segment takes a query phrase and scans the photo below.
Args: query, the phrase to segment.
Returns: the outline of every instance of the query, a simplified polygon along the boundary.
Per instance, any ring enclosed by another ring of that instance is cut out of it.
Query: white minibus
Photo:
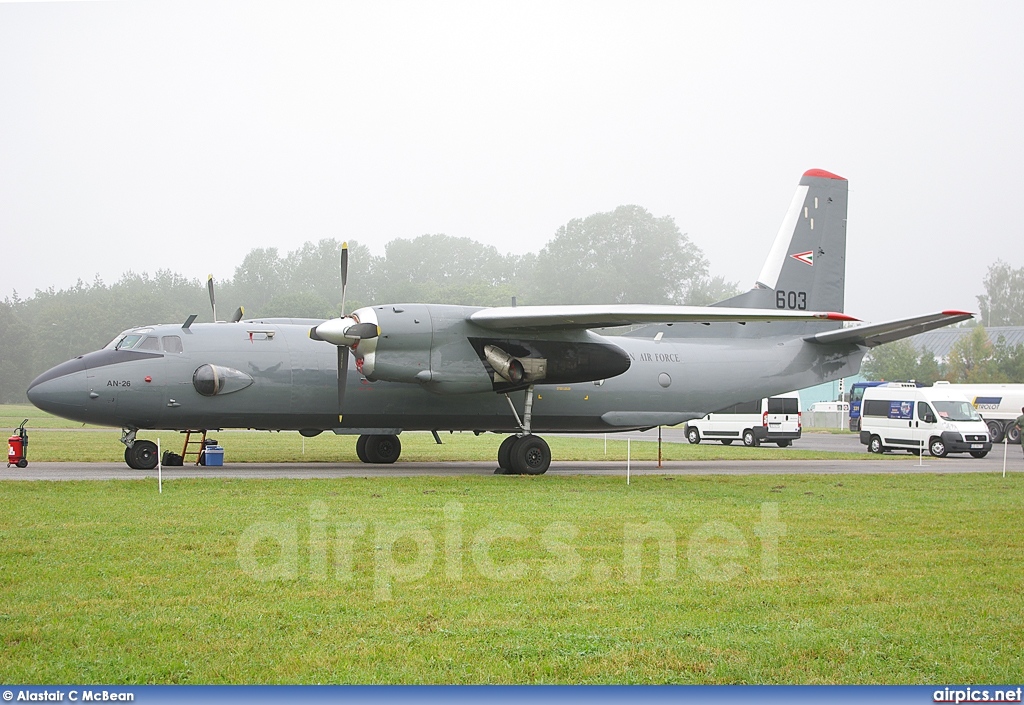
[[[727,445],[739,439],[747,446],[757,446],[764,442],[774,442],[780,447],[786,447],[801,436],[802,426],[800,399],[797,391],[785,394],[734,405],[687,423],[687,440],[695,445],[703,440],[715,440]]]
[[[926,448],[933,456],[943,457],[950,453],[968,452],[974,457],[982,459],[991,449],[989,429],[970,401],[961,393],[942,385],[917,388],[891,383],[868,388],[864,392],[861,419],[860,441],[870,452],[883,453],[889,450],[901,449],[916,452]]]

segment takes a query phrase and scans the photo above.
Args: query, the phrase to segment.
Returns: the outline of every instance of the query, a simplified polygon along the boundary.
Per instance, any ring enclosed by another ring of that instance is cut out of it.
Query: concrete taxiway
[[[978,460],[969,456],[930,457],[918,458],[905,455],[859,460],[764,460],[666,461],[660,469],[655,461],[632,461],[629,470],[631,475],[712,475],[973,473],[1002,473],[1002,454],[995,451],[986,458]],[[187,478],[256,479],[305,479],[324,478],[494,475],[495,462],[399,462],[392,465],[377,466],[358,463],[239,463],[216,467],[171,467],[162,469],[163,479]],[[136,480],[157,477],[158,470],[144,471],[132,470],[119,463],[38,462],[23,469],[14,468],[0,469],[0,480],[39,480],[62,481],[89,480]],[[626,476],[626,462],[553,461],[547,476],[570,475]],[[1024,461],[1018,450],[1007,458],[1007,473],[1024,473]]]

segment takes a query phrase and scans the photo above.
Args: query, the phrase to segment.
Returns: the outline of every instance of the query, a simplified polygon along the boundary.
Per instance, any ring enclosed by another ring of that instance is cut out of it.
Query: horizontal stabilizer
[[[804,338],[809,342],[819,344],[852,344],[869,347],[875,347],[882,344],[895,341],[973,318],[973,313],[951,310],[916,317],[823,332]]]
[[[851,321],[858,320],[841,313],[805,311],[689,306],[619,304],[615,305],[575,305],[500,307],[479,310],[470,315],[470,321],[484,328],[496,330],[550,329],[555,328],[563,330],[610,327],[636,324],[693,322],[697,323],[773,321],[802,321],[825,320]]]

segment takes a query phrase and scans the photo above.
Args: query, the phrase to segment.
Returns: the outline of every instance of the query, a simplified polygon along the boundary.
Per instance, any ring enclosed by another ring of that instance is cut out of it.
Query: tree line
[[[629,205],[567,222],[538,253],[506,254],[470,238],[433,234],[388,242],[383,256],[374,256],[366,245],[350,239],[347,310],[378,303],[422,302],[488,306],[518,304],[640,303],[705,305],[737,294],[738,285],[710,275],[706,256],[668,216],[656,217],[641,207]],[[208,322],[212,318],[205,282],[163,269],[153,274],[128,272],[110,286],[99,280],[60,290],[49,288],[23,300],[16,293],[0,302],[0,403],[24,403],[26,387],[36,375],[61,362],[105,345],[122,330],[138,325],[184,321],[191,313]],[[339,239],[323,239],[282,254],[277,248],[255,248],[248,253],[229,280],[216,282],[217,315],[224,320],[238,306],[244,307],[246,318],[269,317],[331,318],[341,314],[340,243]]]
[[[1024,345],[1010,346],[1001,336],[995,343],[991,342],[984,326],[972,326],[969,333],[960,337],[953,345],[946,360],[940,362],[931,351],[917,349],[908,338],[875,348],[866,358],[862,368],[862,374],[871,380],[905,381],[914,380],[929,385],[940,379],[956,383],[1024,383]]]
[[[861,373],[871,380],[915,380],[929,385],[940,379],[956,383],[1024,383],[1024,345],[1010,345],[1000,336],[993,344],[984,327],[1024,326],[1024,267],[1016,269],[999,259],[990,266],[982,283],[986,293],[976,296],[979,306],[979,319],[962,324],[971,332],[960,337],[953,345],[946,360],[939,361],[931,350],[918,350],[908,338],[875,348],[866,356]]]
[[[366,245],[351,240],[347,311],[375,303],[423,302],[489,306],[510,304],[514,296],[520,304],[648,303],[706,305],[738,294],[737,284],[710,275],[706,257],[677,226],[670,216],[656,217],[638,206],[621,206],[613,211],[571,220],[537,253],[507,254],[468,238],[434,234],[389,241],[382,256],[373,256]],[[36,375],[65,360],[101,347],[121,331],[137,325],[184,321],[189,314],[199,314],[199,321],[212,319],[205,282],[163,269],[152,274],[128,272],[110,286],[98,279],[61,290],[50,288],[23,300],[15,293],[0,302],[0,403],[24,403],[26,387]],[[281,255],[277,248],[251,249],[229,280],[217,283],[217,300],[222,320],[240,305],[249,317],[291,317],[330,318],[341,314],[340,239],[322,239]],[[1003,340],[991,343],[980,324],[955,344],[947,360],[940,363],[930,351],[918,351],[908,339],[874,348],[865,359],[862,373],[870,379],[970,382],[1024,382],[1024,346],[1008,346]],[[978,296],[981,324],[989,326],[1024,326],[1024,268],[1015,269],[1001,260],[991,265],[983,282],[985,294]]]

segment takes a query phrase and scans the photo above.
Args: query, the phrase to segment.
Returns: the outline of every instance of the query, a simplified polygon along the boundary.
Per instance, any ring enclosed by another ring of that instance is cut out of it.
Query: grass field
[[[29,461],[123,462],[124,447],[120,442],[120,430],[79,424],[46,414],[28,405],[0,405],[0,429],[15,427],[29,417]],[[296,432],[232,431],[213,432],[209,435],[225,446],[225,462],[358,462],[355,452],[355,437],[324,433],[317,437],[304,439]],[[443,444],[438,446],[429,433],[403,433],[401,437],[403,448],[400,461],[423,461],[494,460],[503,436],[494,434],[475,436],[471,433],[441,434]],[[755,460],[788,458],[795,460],[826,459],[879,459],[883,457],[864,453],[840,453],[776,447],[746,448],[740,445],[664,443],[662,452],[664,460]],[[606,445],[602,436],[597,434],[589,438],[546,436],[556,460],[604,460],[625,461],[627,452],[627,442],[610,437]],[[160,440],[162,449],[181,453],[184,436],[174,431],[154,432],[141,431],[138,438]],[[657,460],[657,444],[653,442],[633,442],[630,449],[631,457],[637,460]]]
[[[0,679],[9,683],[962,683],[1018,682],[1021,678],[1024,619],[1022,487],[1017,477],[962,475],[639,477],[629,487],[617,479],[594,477],[501,477],[348,479],[325,481],[175,480],[161,494],[147,481],[0,483]]]

